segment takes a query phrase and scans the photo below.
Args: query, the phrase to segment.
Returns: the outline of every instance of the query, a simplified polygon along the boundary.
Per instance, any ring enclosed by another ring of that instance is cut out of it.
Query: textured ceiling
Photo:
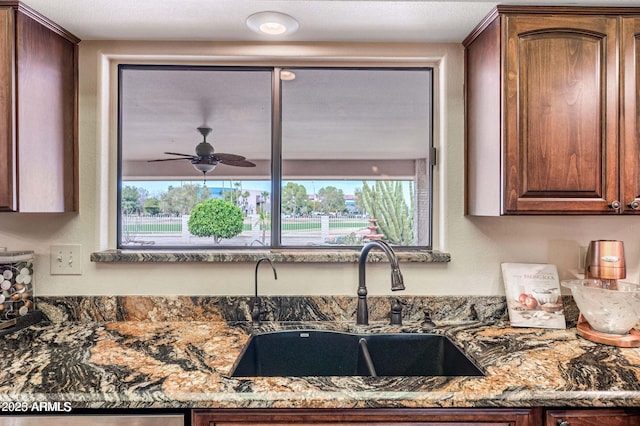
[[[460,42],[493,7],[501,2],[480,0],[456,1],[411,0],[405,1],[379,0],[375,1],[361,0],[346,1],[336,0],[172,0],[25,0],[25,3],[84,40],[193,40],[252,41],[265,39],[247,28],[245,21],[251,14],[262,11],[276,11],[292,15],[300,24],[299,30],[290,36],[271,39],[293,41],[319,41]],[[638,5],[638,0],[584,0],[567,2],[547,0],[537,1],[512,0],[501,3],[520,4]]]

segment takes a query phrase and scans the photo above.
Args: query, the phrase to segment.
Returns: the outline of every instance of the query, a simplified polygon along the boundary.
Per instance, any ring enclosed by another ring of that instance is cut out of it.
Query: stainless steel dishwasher
[[[126,426],[184,426],[184,415],[178,414],[136,415],[95,415],[91,415],[43,416],[22,416],[0,417],[0,426]]]

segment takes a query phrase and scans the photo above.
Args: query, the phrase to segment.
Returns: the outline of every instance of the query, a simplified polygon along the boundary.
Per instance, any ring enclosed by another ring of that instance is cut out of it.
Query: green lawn
[[[282,232],[291,231],[319,231],[321,228],[321,224],[320,220],[307,221],[295,220],[296,219],[288,220],[284,219],[281,223]],[[368,221],[361,221],[348,220],[344,221],[329,221],[329,229],[354,228],[365,228],[370,225]],[[268,223],[267,230],[271,229],[270,223],[269,225]]]
[[[132,224],[127,225],[123,225],[122,230],[125,233],[151,234],[168,233],[181,233],[182,229],[181,224],[152,224],[140,224],[136,225]]]
[[[175,233],[182,233],[182,225],[177,223],[171,224],[158,224],[148,223],[146,224],[124,224],[121,230],[125,233],[146,234]],[[284,219],[281,224],[283,232],[292,231],[319,231],[321,227],[320,219],[314,220]],[[343,221],[329,221],[329,229],[352,228],[366,228],[370,224],[365,220],[347,220]],[[251,223],[243,223],[243,231],[251,231]],[[270,230],[271,227],[269,223],[266,230]]]

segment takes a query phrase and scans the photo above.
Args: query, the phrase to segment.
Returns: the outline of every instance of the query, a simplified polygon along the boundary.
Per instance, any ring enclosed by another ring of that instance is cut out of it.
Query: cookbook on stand
[[[560,292],[560,286],[559,277],[556,266],[552,264],[516,263],[501,263],[502,272],[507,300],[507,305],[510,322],[513,327],[529,327],[565,329],[566,325],[563,304]]]

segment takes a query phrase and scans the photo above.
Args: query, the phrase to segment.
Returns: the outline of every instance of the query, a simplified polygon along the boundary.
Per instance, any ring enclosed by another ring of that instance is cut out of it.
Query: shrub
[[[188,225],[189,232],[194,236],[205,237],[213,237],[217,245],[223,239],[233,238],[242,232],[243,228],[243,216],[241,210],[230,202],[219,199],[210,199],[196,205],[193,209],[190,214]]]
[[[161,201],[156,198],[147,198],[144,202],[143,210],[146,214],[155,215],[159,214],[161,210],[160,206],[160,202]]]

